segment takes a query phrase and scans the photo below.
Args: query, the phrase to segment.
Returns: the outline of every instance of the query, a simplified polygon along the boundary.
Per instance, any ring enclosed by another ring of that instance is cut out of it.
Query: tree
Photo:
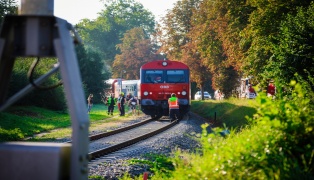
[[[101,99],[98,93],[102,93],[105,88],[105,84],[104,81],[110,78],[110,74],[105,65],[102,61],[99,53],[91,49],[87,48],[86,48],[82,45],[77,45],[76,48],[77,55],[83,84],[84,86],[86,96],[91,93],[94,94],[95,103],[99,103]]]
[[[200,53],[199,63],[206,68],[207,73],[209,77],[211,77],[213,89],[219,89],[222,91],[226,90],[229,88],[223,87],[224,83],[222,83],[221,79],[226,76],[225,72],[227,72],[226,69],[230,67],[227,57],[224,51],[223,41],[220,38],[220,34],[222,30],[227,24],[222,17],[224,11],[220,10],[219,12],[219,8],[224,9],[218,5],[223,4],[218,1],[203,1],[200,5],[196,10],[192,18],[192,27],[188,35],[191,41],[189,43],[195,46],[189,46],[194,48],[196,52]],[[206,82],[206,79],[203,79],[202,83]]]
[[[120,77],[120,75],[123,70],[127,70],[125,78],[128,79],[140,79],[139,68],[144,64],[152,60],[156,60],[157,56],[153,50],[153,45],[150,40],[145,34],[143,28],[137,27],[139,28],[134,28],[130,30],[125,33],[122,39],[122,43],[117,45],[121,52],[121,54],[116,55],[113,66],[113,77]]]
[[[180,61],[186,64],[190,67],[191,73],[191,81],[196,82],[198,87],[204,92],[205,83],[210,79],[211,79],[212,75],[206,66],[201,62],[203,58],[198,50],[197,45],[199,38],[196,34],[193,36],[193,23],[192,25],[193,14],[199,7],[201,0],[183,0],[177,2],[172,10],[170,10],[167,14],[162,20],[162,24],[159,24],[157,28],[157,34],[158,42],[161,43],[161,47],[159,51],[166,54],[167,58]]]
[[[194,9],[199,5],[200,0],[181,0],[183,1],[178,1],[175,5],[172,10],[169,10],[165,17],[162,18],[162,24],[158,24],[157,29],[157,37],[158,41],[161,45],[159,52],[166,54],[168,59],[180,60],[182,56],[182,47],[190,41],[187,35],[191,28],[191,20],[193,13]]]
[[[296,16],[292,13],[287,15],[286,20],[281,23],[279,34],[277,39],[278,43],[274,44],[274,53],[271,63],[266,67],[272,72],[271,76],[278,78],[281,82],[286,84],[290,83],[290,80],[296,78],[293,76],[297,73],[300,77],[310,83],[312,78],[314,74],[314,55],[313,57],[314,46],[313,42],[314,42],[314,2],[308,7],[298,7]],[[314,87],[311,88],[314,90]]]
[[[249,5],[255,10],[249,15],[249,23],[245,29],[241,32],[243,35],[242,37],[248,46],[245,59],[246,64],[244,66],[246,72],[250,72],[255,75],[259,79],[272,78],[274,77],[269,77],[269,64],[272,64],[272,57],[274,53],[274,46],[280,42],[276,41],[280,31],[280,25],[286,18],[287,14],[296,15],[298,7],[308,7],[311,1],[297,1],[293,0],[279,1],[255,0],[253,1],[249,1]]]
[[[194,41],[191,41],[184,46],[182,52],[182,57],[181,61],[185,63],[189,67],[192,81],[197,83],[197,87],[199,87],[201,92],[202,92],[202,100],[204,97],[203,92],[204,94],[206,84],[205,83],[209,81],[212,77],[212,75],[209,70],[204,64],[200,63],[201,61],[201,57],[199,52],[197,52],[197,48],[196,48],[194,43],[191,43]]]
[[[242,72],[244,54],[246,50],[246,46],[242,41],[241,32],[246,28],[249,23],[249,16],[254,9],[249,5],[248,5],[246,0],[222,0],[218,1],[206,1],[202,4],[205,9],[204,12],[208,15],[204,16],[209,20],[205,22],[209,25],[209,29],[211,29],[215,32],[214,39],[221,41],[221,46],[222,52],[225,56],[225,60],[224,62],[226,68],[232,67],[240,73]]]
[[[17,14],[17,8],[18,10],[17,3],[15,0],[1,0],[0,3],[0,24],[2,24],[4,20],[4,16],[10,14]]]
[[[225,68],[220,69],[221,72],[217,73],[218,75],[213,77],[213,82],[215,82],[215,89],[219,89],[220,91],[224,93],[225,98],[231,97],[234,89],[239,86],[239,81],[240,77],[238,72],[234,70],[234,67],[230,66]]]
[[[126,0],[118,0],[116,1],[111,1],[110,5],[105,5],[106,8],[100,13],[98,18],[94,21],[84,20],[77,25],[79,33],[81,34],[82,38],[87,46],[92,48],[101,53],[101,57],[107,64],[111,66],[116,55],[120,53],[119,49],[116,48],[116,45],[121,43],[121,39],[125,32],[135,27],[142,27],[146,35],[148,36],[153,33],[155,24],[154,21],[154,17],[151,12],[144,9],[143,5],[132,0],[124,1]]]
[[[30,58],[20,57],[15,59],[12,76],[11,75],[8,97],[11,97],[21,90],[26,86],[30,84],[30,80],[34,80],[47,73],[51,68],[54,64],[58,62],[57,58]],[[52,75],[47,79],[39,86],[43,88],[36,88],[25,96],[17,101],[16,105],[38,106],[42,107],[55,110],[66,110],[66,102],[62,85],[60,86],[55,86],[59,84],[61,75],[60,75],[59,71]],[[37,61],[38,62],[36,66],[32,66],[35,68],[31,68],[33,63]],[[27,76],[31,69],[32,71],[32,76]]]

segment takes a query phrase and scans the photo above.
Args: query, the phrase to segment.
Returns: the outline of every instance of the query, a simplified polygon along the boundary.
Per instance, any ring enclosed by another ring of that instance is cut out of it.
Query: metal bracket
[[[88,137],[89,119],[88,115],[86,111],[87,107],[83,90],[79,68],[72,38],[70,32],[73,28],[71,24],[64,20],[50,15],[39,16],[35,15],[22,15],[16,16],[10,15],[5,17],[3,25],[0,34],[0,110],[2,111],[14,102],[28,93],[33,87],[28,85],[14,96],[8,100],[6,98],[14,64],[16,57],[57,57],[60,64],[60,69],[72,123],[72,138],[70,176],[72,180],[84,179],[88,179],[88,147],[89,141]],[[34,82],[40,84],[48,76],[43,76]],[[52,73],[56,70],[55,67]],[[35,158],[33,163],[36,163]]]

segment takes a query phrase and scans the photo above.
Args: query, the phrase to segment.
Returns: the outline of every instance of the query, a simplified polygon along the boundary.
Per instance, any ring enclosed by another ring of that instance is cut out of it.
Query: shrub
[[[21,105],[33,105],[50,109],[57,110],[66,110],[66,102],[62,86],[56,88],[50,89],[45,89],[43,90],[39,89],[35,89],[29,93],[19,100],[16,104]],[[33,60],[32,58],[17,58],[13,69],[13,73],[11,78],[9,90],[9,97],[13,95],[29,84],[29,79],[27,76],[30,67]],[[33,76],[34,80],[40,76],[46,73],[51,69],[51,65],[56,62],[56,59],[43,58],[37,66],[35,67]],[[51,86],[56,84],[59,80],[59,74],[57,73],[48,78],[42,86]]]
[[[11,129],[13,130],[8,130],[0,128],[0,140],[3,141],[14,141],[19,140],[23,138],[24,138],[24,136],[20,129],[19,128]]]
[[[209,133],[205,130],[207,125],[203,125],[203,131],[201,140],[203,147],[199,153],[192,154],[188,154],[181,152],[176,152],[176,158],[172,159],[175,169],[168,177],[162,174],[156,173],[153,179],[185,179],[313,179],[314,134],[313,131],[314,120],[313,107],[307,94],[312,92],[306,92],[299,83],[292,81],[288,88],[291,93],[283,93],[279,91],[276,100],[269,98],[264,95],[259,96],[257,99],[259,106],[256,113],[253,117],[249,118],[250,124],[237,133],[233,130],[230,135],[222,136],[218,133],[224,129],[214,129],[213,133]]]
[[[291,167],[289,175],[298,178],[302,175],[313,176],[314,165],[313,161],[314,151],[313,149],[314,145],[314,116],[313,105],[308,97],[313,97],[310,91],[305,91],[305,88],[302,88],[301,84],[291,80],[290,86],[284,89],[292,93],[285,92],[285,96],[281,91],[279,94],[280,99],[275,101],[263,96],[257,99],[260,103],[260,107],[253,121],[260,125],[270,123],[273,129],[278,129],[283,133],[282,137],[277,141],[276,146],[282,149],[282,152],[291,164]]]

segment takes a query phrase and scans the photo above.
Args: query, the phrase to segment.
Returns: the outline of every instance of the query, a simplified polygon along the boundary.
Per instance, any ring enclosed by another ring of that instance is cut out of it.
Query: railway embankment
[[[13,106],[3,112],[0,112],[0,119],[1,117],[0,126],[0,142],[11,141],[21,141],[25,140],[30,141],[40,141],[44,142],[51,141],[58,141],[63,140],[65,141],[70,138],[71,134],[71,118],[68,112],[64,111],[55,111],[33,106]],[[90,114],[89,113],[90,119],[90,133],[96,133],[105,128],[117,128],[124,123],[133,122],[135,123],[140,120],[143,114],[139,112],[139,116],[133,117],[128,113],[130,111],[126,109],[127,114],[123,118],[119,116],[119,112],[116,108],[113,116],[107,114],[107,106],[100,104],[96,104],[93,108]]]

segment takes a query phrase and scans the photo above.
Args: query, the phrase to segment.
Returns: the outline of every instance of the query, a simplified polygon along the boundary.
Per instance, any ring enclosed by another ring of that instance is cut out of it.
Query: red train
[[[141,101],[141,109],[146,115],[150,115],[153,119],[158,119],[163,116],[169,116],[168,100],[173,92],[176,94],[179,101],[180,114],[181,118],[190,110],[191,99],[190,80],[190,71],[188,66],[181,62],[176,61],[164,60],[157,60],[145,64],[141,67],[140,72],[140,91],[139,98]]]

